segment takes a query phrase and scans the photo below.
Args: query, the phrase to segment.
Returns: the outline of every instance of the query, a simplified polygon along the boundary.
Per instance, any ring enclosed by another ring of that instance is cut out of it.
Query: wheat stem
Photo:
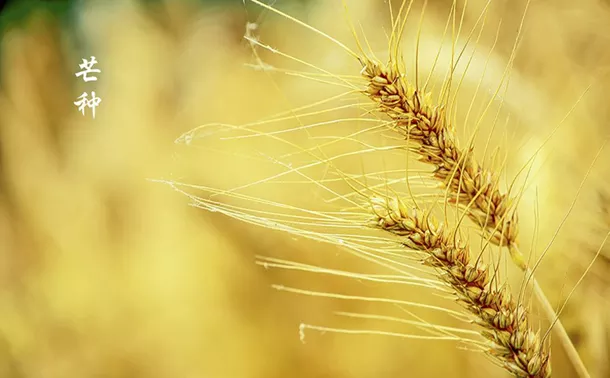
[[[579,354],[574,345],[571,341],[567,332],[562,322],[557,321],[558,317],[555,312],[553,307],[550,303],[539,284],[537,279],[533,278],[533,283],[534,291],[547,316],[550,321],[555,323],[553,327],[555,331],[556,336],[559,337],[562,344],[567,355],[579,377],[584,378],[591,378]],[[529,268],[526,273],[531,274]]]

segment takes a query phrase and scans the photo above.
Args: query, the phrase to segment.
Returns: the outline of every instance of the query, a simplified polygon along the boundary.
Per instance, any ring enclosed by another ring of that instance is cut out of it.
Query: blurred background
[[[263,268],[255,264],[256,254],[357,271],[369,269],[366,262],[347,256],[334,246],[302,240],[188,206],[188,199],[153,179],[185,180],[199,185],[222,186],[261,170],[255,160],[246,165],[174,144],[175,139],[189,129],[208,122],[241,123],[257,120],[287,108],[287,102],[303,104],[322,98],[307,80],[274,76],[252,69],[253,51],[243,38],[247,22],[256,22],[263,42],[345,74],[355,66],[340,49],[310,32],[243,0],[71,1],[10,1],[1,14],[0,84],[0,377],[20,378],[91,377],[196,377],[217,378],[435,376],[505,376],[484,355],[465,350],[455,343],[394,338],[387,336],[307,333],[304,344],[299,337],[300,322],[361,329],[376,327],[373,320],[336,317],[335,311],[367,311],[382,304],[303,296],[272,289],[272,283],[332,292],[418,300],[428,294],[392,285],[363,283],[356,280]],[[538,254],[552,238],[566,213],[571,210],[540,271],[554,303],[559,303],[586,268],[610,227],[610,152],[603,150],[587,174],[609,131],[610,3],[606,0],[558,1],[531,1],[505,104],[512,118],[501,127],[519,145],[506,145],[516,170],[558,126],[532,176],[535,196],[523,198],[523,240],[538,238]],[[594,377],[608,377],[610,247],[606,246],[562,316]],[[486,21],[491,27],[480,39],[481,46],[493,46],[498,24],[506,31],[497,40],[489,75],[498,78],[510,56],[526,1],[494,1]],[[276,6],[344,41],[351,41],[340,1],[277,0]],[[361,24],[374,45],[383,50],[390,19],[387,0],[352,0],[348,2],[351,16]],[[452,1],[428,1],[426,39],[442,33]],[[101,100],[94,120],[88,107],[84,116],[73,103],[84,92],[94,91]],[[75,76],[83,59],[97,58],[98,81],[85,82]],[[470,1],[465,14],[465,25],[474,25],[485,1]],[[554,363],[555,377],[573,377],[558,351]],[[277,188],[277,197],[304,196]]]

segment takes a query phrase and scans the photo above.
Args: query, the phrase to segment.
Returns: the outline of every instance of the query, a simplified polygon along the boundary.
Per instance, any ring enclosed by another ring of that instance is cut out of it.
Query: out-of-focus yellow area
[[[147,7],[125,2],[84,6],[77,11],[78,51],[53,18],[38,13],[23,27],[7,31],[2,40],[2,86],[0,96],[0,377],[203,377],[207,378],[504,376],[502,370],[492,365],[484,355],[465,350],[455,342],[404,339],[390,336],[322,333],[308,329],[303,340],[298,330],[301,322],[351,329],[380,329],[378,320],[338,317],[336,311],[367,312],[385,304],[312,297],[278,291],[270,286],[276,284],[329,292],[445,303],[446,298],[431,298],[429,291],[294,271],[266,269],[254,263],[258,254],[354,271],[372,271],[367,262],[342,254],[338,248],[257,227],[188,206],[188,199],[153,179],[168,179],[212,186],[230,185],[261,172],[255,160],[247,167],[220,156],[173,144],[178,135],[203,123],[216,122],[239,124],[256,120],[286,109],[286,103],[306,104],[322,97],[311,92],[309,80],[271,75],[245,66],[254,62],[252,50],[243,38],[247,21],[256,22],[260,11],[237,1],[229,6],[200,6],[192,2],[174,0]],[[565,215],[603,139],[608,136],[607,80],[610,5],[601,1],[531,3],[505,103],[519,122],[502,124],[505,140],[532,140],[512,150],[509,155],[522,165],[558,124],[590,84],[591,88],[545,149],[545,159],[530,175],[540,189],[538,198],[525,197],[521,221],[528,244],[537,229],[539,254]],[[608,192],[609,153],[602,152],[566,227],[552,247],[563,257],[549,261],[563,265],[556,275],[550,262],[541,270],[549,282],[562,282],[567,272],[581,274],[607,230],[597,192]],[[608,309],[607,288],[608,263],[600,259],[589,282],[573,296],[578,306],[567,312],[580,336],[580,345],[596,377],[607,376]],[[353,76],[344,52],[308,30],[269,14],[257,24],[263,42]],[[351,39],[340,2],[327,1],[286,8],[344,42]],[[384,49],[390,11],[385,1],[351,1],[348,8],[380,50]],[[491,25],[502,23],[514,33],[499,41],[493,52],[499,62],[508,62],[525,1],[498,4],[485,21]],[[94,90],[102,100],[94,120],[88,110],[84,117],[73,103],[82,92]],[[99,81],[84,83],[74,77],[83,58],[96,55]],[[445,22],[449,1],[431,1],[426,14]],[[557,377],[572,376],[560,357],[553,365]],[[474,25],[482,7],[475,1],[465,25]],[[482,35],[481,46],[492,46],[495,34]],[[442,33],[444,24],[438,23],[424,35]],[[277,197],[304,195],[278,191]],[[387,330],[400,332],[399,323]]]

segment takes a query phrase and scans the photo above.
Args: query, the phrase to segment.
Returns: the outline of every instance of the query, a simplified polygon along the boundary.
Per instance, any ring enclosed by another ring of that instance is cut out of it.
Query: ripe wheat
[[[539,378],[552,376],[548,347],[541,343],[540,335],[531,328],[528,319],[528,311],[522,304],[515,301],[506,285],[495,288],[491,282],[494,272],[477,259],[472,259],[469,247],[458,242],[456,235],[451,234],[428,213],[414,209],[410,210],[397,198],[386,199],[378,197],[371,199],[372,210],[376,216],[376,225],[381,229],[399,236],[406,247],[421,252],[425,256],[422,263],[437,269],[439,279],[448,284],[452,288],[460,303],[476,318],[476,323],[485,328],[481,335],[489,341],[489,354],[496,358],[504,368],[517,377]]]
[[[461,222],[451,226],[439,224],[430,216],[431,210],[417,204],[418,210],[408,211],[401,196],[381,196],[375,188],[357,181],[334,166],[333,159],[313,155],[319,161],[299,167],[287,167],[286,173],[297,173],[345,201],[353,194],[363,196],[368,206],[362,206],[349,199],[349,203],[356,205],[358,211],[368,211],[367,217],[373,214],[375,227],[397,237],[400,245],[425,257],[422,263],[435,269],[438,280],[449,288],[458,301],[484,330],[479,333],[487,342],[484,348],[502,366],[516,377],[551,377],[550,342],[531,326],[524,298],[514,299],[507,284],[501,282],[497,269],[490,269],[480,258],[472,259],[470,248],[460,243],[458,236],[463,229]],[[419,156],[419,160],[434,166],[431,176],[445,186],[445,204],[458,204],[467,217],[474,221],[483,232],[489,242],[501,248],[507,247],[515,264],[527,274],[525,282],[529,280],[532,272],[518,248],[518,222],[516,208],[517,200],[500,189],[499,174],[476,160],[472,146],[461,148],[446,113],[446,104],[432,102],[428,93],[408,81],[401,63],[404,59],[397,53],[400,36],[412,2],[403,1],[393,28],[390,43],[390,58],[387,65],[365,54],[358,41],[361,53],[357,54],[340,42],[301,21],[257,0],[250,0],[266,9],[310,29],[335,43],[360,62],[365,83],[364,87],[359,87],[342,78],[321,70],[324,75],[339,80],[353,92],[362,92],[376,104],[374,111],[387,115],[389,121],[374,120],[378,125],[398,131],[407,141],[411,152]],[[334,224],[343,227],[349,225],[363,226],[349,216],[310,211],[306,211],[307,217],[286,216],[284,224],[271,217],[272,211],[245,213],[243,208],[191,196],[199,206],[263,226],[286,231],[319,240],[329,241],[355,250],[368,257],[382,261],[374,247],[364,247],[363,238],[326,237],[323,232],[303,231],[300,227],[320,221],[320,227]],[[325,186],[325,182],[309,178],[302,171],[316,165],[326,165],[334,169],[345,182],[354,189],[353,193],[339,194]],[[561,339],[581,377],[588,377],[587,373],[564,331]],[[251,35],[252,27],[250,24],[245,38],[253,45],[300,62],[304,62],[263,44]],[[560,323],[534,280],[536,289],[552,322],[562,330]],[[237,190],[226,191],[203,188],[215,194],[228,195],[247,201],[254,199],[236,194]],[[287,207],[270,201],[260,202],[286,211]],[[272,134],[254,132],[256,136],[278,137]],[[393,239],[384,242],[396,245],[397,240]],[[364,185],[364,190],[357,189],[356,185]]]

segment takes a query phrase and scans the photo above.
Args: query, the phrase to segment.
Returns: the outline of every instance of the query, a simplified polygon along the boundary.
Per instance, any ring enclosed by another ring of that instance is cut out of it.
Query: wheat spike
[[[551,367],[548,346],[541,342],[540,334],[534,331],[529,323],[527,309],[514,300],[507,285],[497,288],[490,282],[494,272],[477,259],[472,259],[468,246],[462,246],[451,232],[446,231],[442,223],[438,223],[429,213],[416,210],[410,210],[397,198],[386,198],[377,197],[370,199],[376,227],[400,237],[406,247],[422,253],[424,257],[422,263],[437,269],[439,279],[451,287],[461,305],[476,318],[475,322],[486,329],[480,333],[489,341],[488,353],[494,358],[508,371],[517,377],[544,378],[551,376]]]
[[[471,149],[463,149],[459,147],[457,140],[447,120],[444,107],[431,104],[427,95],[418,91],[408,83],[396,64],[392,61],[387,65],[362,57],[363,67],[362,73],[369,83],[365,94],[379,105],[379,110],[389,116],[394,122],[393,127],[404,135],[407,140],[415,145],[414,151],[420,156],[419,160],[436,166],[432,175],[448,188],[448,201],[464,205],[467,209],[467,215],[489,234],[491,242],[500,246],[515,246],[518,233],[517,215],[513,207],[513,200],[506,194],[499,192],[498,177],[490,170],[485,168],[475,160]],[[525,259],[511,247],[514,262],[522,269],[526,268]]]

